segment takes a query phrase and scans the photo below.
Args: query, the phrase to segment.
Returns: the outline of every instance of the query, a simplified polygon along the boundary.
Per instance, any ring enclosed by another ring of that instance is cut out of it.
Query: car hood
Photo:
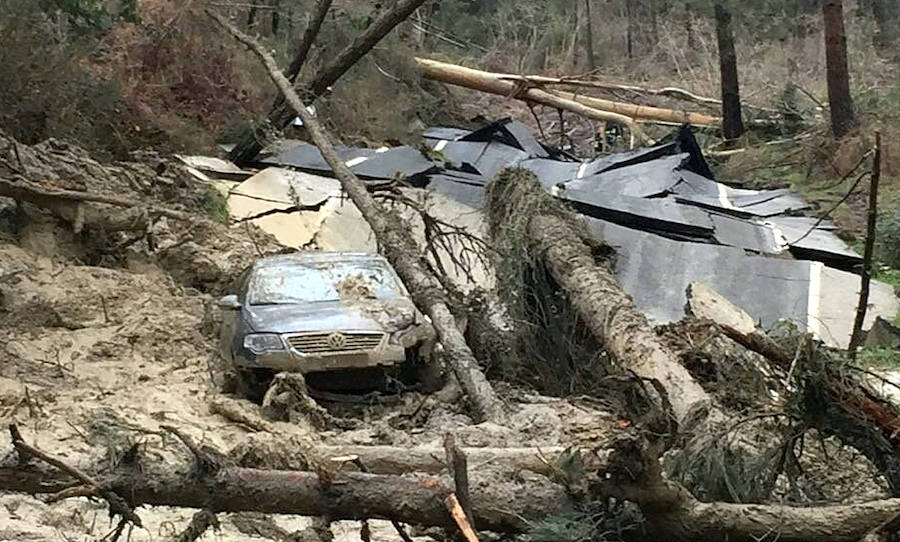
[[[257,306],[249,306],[246,311],[247,322],[255,332],[288,333],[315,331],[367,331],[394,332],[410,326],[416,319],[416,308],[409,299],[399,298],[388,300],[377,299],[361,301],[350,304],[341,301]]]

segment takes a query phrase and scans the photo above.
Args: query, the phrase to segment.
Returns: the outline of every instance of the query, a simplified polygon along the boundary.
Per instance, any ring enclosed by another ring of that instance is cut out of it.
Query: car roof
[[[335,252],[313,251],[303,251],[288,254],[284,254],[264,257],[257,260],[254,264],[253,268],[270,267],[294,263],[302,264],[313,263],[326,263],[330,262],[337,263],[387,263],[384,257],[376,253],[354,252]]]

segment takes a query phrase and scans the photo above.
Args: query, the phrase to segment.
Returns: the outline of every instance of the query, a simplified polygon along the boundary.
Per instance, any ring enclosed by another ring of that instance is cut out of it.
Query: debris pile
[[[658,324],[678,321],[684,314],[686,286],[697,281],[711,285],[768,327],[783,319],[835,346],[847,346],[853,325],[851,307],[859,287],[859,277],[850,272],[861,264],[861,257],[836,236],[831,222],[801,215],[811,206],[787,189],[748,190],[717,183],[689,129],[683,128],[655,146],[583,162],[538,142],[521,123],[503,119],[475,131],[435,127],[423,133],[429,152],[422,154],[409,147],[377,149],[342,148],[339,155],[354,172],[373,186],[398,178],[475,210],[484,210],[484,187],[488,180],[506,167],[519,167],[533,172],[543,187],[583,215],[592,233],[617,250],[616,273],[622,288],[634,298],[639,308]],[[285,141],[257,158],[260,164],[289,168],[316,175],[331,173],[316,147],[306,143]],[[890,318],[900,309],[891,287],[877,282],[872,289],[869,326],[878,315]],[[304,191],[338,187],[320,178],[298,177]]]

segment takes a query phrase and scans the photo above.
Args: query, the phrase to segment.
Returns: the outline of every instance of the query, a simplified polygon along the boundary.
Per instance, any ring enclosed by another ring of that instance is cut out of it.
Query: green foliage
[[[201,194],[203,209],[211,219],[222,224],[228,224],[230,217],[228,209],[226,197],[218,190],[210,186]]]
[[[889,267],[881,267],[876,269],[873,277],[874,279],[890,285],[894,287],[895,291],[900,292],[900,270]]]
[[[857,354],[857,362],[862,367],[874,367],[895,369],[900,367],[900,351],[886,347],[875,347],[871,348],[861,348]]]

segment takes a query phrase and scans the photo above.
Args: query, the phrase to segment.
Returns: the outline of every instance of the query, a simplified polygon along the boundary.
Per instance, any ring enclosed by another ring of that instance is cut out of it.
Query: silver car
[[[220,354],[236,368],[239,391],[256,399],[260,397],[273,373],[280,371],[314,373],[391,366],[403,363],[429,364],[436,335],[430,323],[416,308],[400,278],[384,258],[376,254],[341,252],[301,252],[263,258],[254,263],[240,278],[236,293],[221,298],[219,304],[224,313],[220,336]]]

